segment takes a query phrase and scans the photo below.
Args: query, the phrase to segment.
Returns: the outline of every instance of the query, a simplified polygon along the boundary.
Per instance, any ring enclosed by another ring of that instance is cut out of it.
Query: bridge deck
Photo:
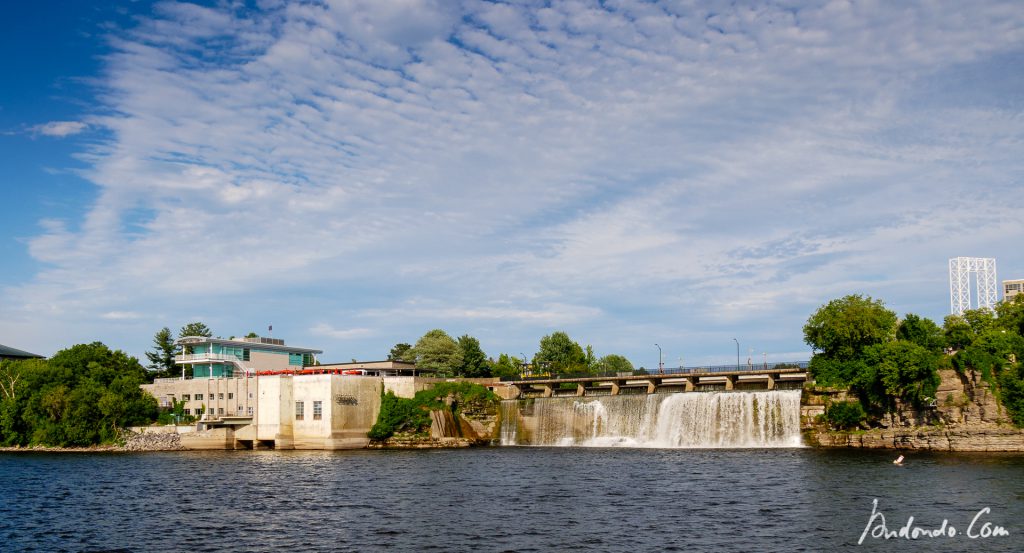
[[[772,368],[770,369],[739,370],[725,371],[720,370],[712,371],[703,371],[695,370],[687,372],[680,372],[661,374],[633,375],[623,376],[598,376],[567,378],[547,378],[512,381],[507,383],[516,386],[531,386],[570,383],[582,384],[613,381],[620,382],[640,381],[645,382],[653,381],[658,382],[669,380],[684,380],[688,378],[737,377],[766,377],[770,375],[776,378],[788,376],[806,376],[806,368]]]

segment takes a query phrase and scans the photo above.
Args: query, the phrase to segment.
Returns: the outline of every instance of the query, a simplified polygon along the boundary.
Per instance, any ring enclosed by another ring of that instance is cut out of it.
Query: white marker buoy
[[[902,464],[904,460],[904,456],[900,455],[897,459],[893,461],[893,464],[899,465],[903,465]]]

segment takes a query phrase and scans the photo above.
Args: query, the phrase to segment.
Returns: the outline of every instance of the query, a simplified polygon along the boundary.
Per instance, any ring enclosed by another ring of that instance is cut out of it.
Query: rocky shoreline
[[[1013,426],[1007,414],[979,373],[970,370],[963,374],[950,370],[939,370],[941,381],[934,406],[922,409],[903,406],[880,421],[880,428],[866,428],[850,431],[830,430],[818,417],[828,402],[849,400],[844,390],[805,389],[802,405],[803,432],[804,442],[811,447],[838,448],[865,448],[956,452],[1024,452],[1024,430]]]
[[[860,448],[965,452],[1024,452],[1024,431],[1018,429],[993,427],[994,428],[968,430],[964,429],[917,428],[894,430],[881,429],[866,431],[845,432],[831,431],[816,431],[805,434],[805,441],[813,447],[834,448]]]
[[[127,430],[121,432],[122,444],[105,444],[82,447],[52,447],[39,445],[26,447],[0,447],[0,452],[41,453],[105,453],[128,452],[177,451],[187,450],[181,443],[179,434],[175,433],[134,432]]]

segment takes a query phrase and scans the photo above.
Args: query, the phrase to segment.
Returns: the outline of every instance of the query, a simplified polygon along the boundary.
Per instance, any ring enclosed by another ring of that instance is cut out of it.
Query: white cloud
[[[1024,13],[1005,2],[867,8],[849,3],[803,6],[675,6],[625,1],[611,3],[555,2],[544,8],[482,2],[331,2],[323,6],[291,4],[262,12],[168,3],[110,41],[115,51],[105,61],[101,114],[88,119],[112,137],[83,155],[99,193],[80,221],[48,221],[29,249],[44,268],[34,279],[5,291],[12,321],[46,315],[74,328],[105,313],[165,313],[179,319],[202,304],[225,334],[243,331],[267,312],[318,337],[366,348],[370,357],[443,323],[488,335],[495,347],[518,349],[558,326],[625,351],[671,336],[686,350],[712,349],[719,333],[755,335],[788,352],[800,348],[799,324],[815,306],[838,294],[865,291],[932,316],[946,303],[939,282],[947,256],[997,255],[1002,270],[1024,270],[1014,239],[1024,234],[1020,217],[1021,121],[1012,106],[980,103],[989,81],[962,82],[956,70],[972,66],[996,84],[1009,70],[998,56],[1021,52]],[[325,320],[337,314],[355,322],[337,328]],[[169,323],[143,318],[156,329]]]
[[[316,336],[329,338],[337,340],[349,340],[371,336],[373,333],[371,329],[363,328],[337,329],[326,323],[320,323],[308,329],[310,333]]]
[[[75,121],[52,121],[47,123],[34,126],[31,129],[32,132],[40,135],[62,138],[78,134],[86,130],[89,125],[83,122]]]
[[[135,312],[125,311],[111,311],[101,315],[102,319],[115,320],[135,320],[144,318],[144,315]]]

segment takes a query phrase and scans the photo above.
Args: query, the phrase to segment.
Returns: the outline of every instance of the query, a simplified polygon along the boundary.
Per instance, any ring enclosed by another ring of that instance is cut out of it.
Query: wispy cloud
[[[326,323],[320,323],[308,329],[310,333],[315,336],[328,338],[338,340],[349,340],[366,337],[372,335],[372,330],[365,328],[360,328],[338,329]]]
[[[30,130],[33,134],[61,138],[78,134],[84,131],[89,127],[87,123],[76,121],[53,121],[34,126]]]
[[[711,357],[721,333],[763,336],[768,349],[798,350],[800,323],[814,307],[838,293],[867,292],[933,316],[945,303],[941,281],[947,256],[999,255],[1001,267],[1024,269],[1019,252],[1021,150],[1020,89],[998,85],[1024,47],[1024,12],[1005,2],[864,6],[842,2],[808,6],[555,2],[539,8],[514,3],[410,1],[275,5],[264,10],[163,3],[152,16],[113,36],[102,83],[104,111],[90,118],[112,136],[83,155],[99,194],[80,221],[47,223],[30,250],[45,267],[35,279],[5,292],[23,322],[38,307],[73,326],[91,313],[191,310],[199,302],[224,325],[245,328],[267,308],[311,334],[374,355],[446,321],[489,336],[492,348],[524,349],[553,328],[565,327],[594,344],[613,344],[629,354],[646,350],[653,337]],[[332,312],[371,320],[330,326]],[[963,83],[963,69],[990,79]]]

